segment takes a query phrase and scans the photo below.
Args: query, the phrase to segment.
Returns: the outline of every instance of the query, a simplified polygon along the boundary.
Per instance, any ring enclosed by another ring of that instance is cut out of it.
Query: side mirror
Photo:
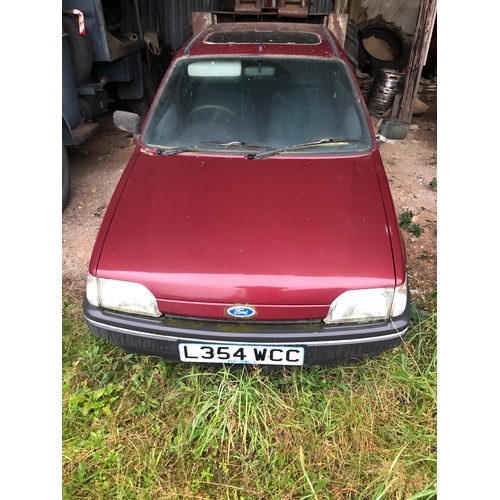
[[[385,118],[382,122],[377,133],[377,142],[379,146],[388,140],[400,140],[404,139],[407,135],[410,129],[410,124],[404,121],[396,119],[390,118]]]
[[[133,113],[125,111],[115,111],[113,115],[113,121],[115,126],[120,130],[131,133],[134,139],[137,140],[140,134],[140,118],[138,114]]]

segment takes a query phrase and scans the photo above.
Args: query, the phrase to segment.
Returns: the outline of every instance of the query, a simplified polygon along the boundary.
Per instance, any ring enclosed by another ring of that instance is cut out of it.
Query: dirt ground
[[[398,215],[410,210],[414,215],[412,222],[424,229],[424,233],[419,237],[403,229],[408,257],[408,270],[411,280],[410,286],[413,293],[425,294],[435,288],[436,278],[437,206],[437,187],[429,185],[437,178],[437,79],[430,81],[422,80],[418,98],[430,107],[426,112],[413,116],[412,129],[405,140],[383,145],[381,151]],[[81,145],[68,148],[71,173],[71,193],[69,203],[62,215],[62,272],[63,294],[68,294],[76,298],[82,297],[89,261],[96,236],[106,209],[115,187],[134,149],[134,142],[127,134],[115,128],[112,121],[112,108],[96,119],[100,126],[98,133]],[[359,80],[364,92],[369,88],[370,80]]]

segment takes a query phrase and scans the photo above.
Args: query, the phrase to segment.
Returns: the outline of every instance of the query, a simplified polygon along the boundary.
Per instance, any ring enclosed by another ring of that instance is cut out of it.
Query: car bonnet
[[[161,312],[191,316],[220,317],[227,306],[233,304],[261,305],[258,319],[303,319],[325,315],[331,302],[344,290],[395,286],[394,263],[384,204],[372,155],[321,158],[280,156],[257,160],[231,156],[185,154],[172,156],[159,156],[140,153],[128,178],[103,241],[97,268],[97,276],[142,283],[157,297]]]

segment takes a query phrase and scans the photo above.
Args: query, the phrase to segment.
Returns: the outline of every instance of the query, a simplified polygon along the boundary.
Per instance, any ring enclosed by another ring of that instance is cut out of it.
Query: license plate
[[[286,346],[246,345],[226,344],[179,343],[179,349],[180,359],[184,362],[209,363],[244,364],[287,365],[292,365],[301,366],[304,362],[304,347]]]

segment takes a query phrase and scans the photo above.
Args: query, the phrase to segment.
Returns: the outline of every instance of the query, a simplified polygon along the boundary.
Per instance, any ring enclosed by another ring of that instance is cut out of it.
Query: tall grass
[[[196,367],[130,354],[94,337],[87,330],[79,306],[66,296],[63,305],[63,498],[164,499],[411,499],[436,497],[436,317],[434,297],[414,309],[411,329],[402,347],[360,364],[333,368],[268,370]]]

